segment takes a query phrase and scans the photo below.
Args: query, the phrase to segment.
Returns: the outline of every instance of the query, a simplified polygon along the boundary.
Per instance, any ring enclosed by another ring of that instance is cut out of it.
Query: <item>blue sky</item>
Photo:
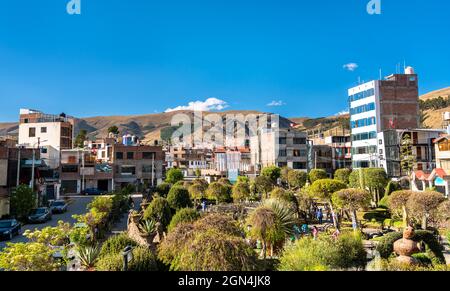
[[[82,15],[67,15],[65,6],[68,0],[46,0],[24,1],[0,0],[0,121],[17,121],[19,108],[28,107],[52,113],[64,112],[79,117],[102,115],[142,114],[158,112],[214,97],[226,103],[229,109],[253,109],[278,113],[288,117],[310,116],[315,117],[332,115],[347,108],[346,89],[356,84],[359,76],[363,80],[378,78],[381,67],[385,76],[395,72],[396,64],[405,61],[419,72],[421,93],[450,86],[450,34],[449,1],[437,0],[382,0],[382,15],[369,15],[366,11],[367,0],[325,0],[311,1],[289,0],[169,0],[162,1],[142,0],[82,0]],[[358,63],[358,68],[353,71],[345,70],[343,64]]]

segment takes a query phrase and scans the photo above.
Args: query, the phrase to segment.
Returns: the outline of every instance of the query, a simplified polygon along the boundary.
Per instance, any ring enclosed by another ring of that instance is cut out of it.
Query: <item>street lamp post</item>
[[[38,145],[38,149],[40,149],[40,142],[41,144],[40,138],[38,138],[38,142],[37,142],[33,144],[32,153],[32,170],[31,183],[30,187],[33,192],[34,190],[34,186],[35,168],[35,148],[36,144]],[[48,142],[45,140],[41,142]]]

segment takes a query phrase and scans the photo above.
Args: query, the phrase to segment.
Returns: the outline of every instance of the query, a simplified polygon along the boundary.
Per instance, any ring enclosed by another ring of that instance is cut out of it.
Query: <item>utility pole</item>
[[[21,147],[22,146],[18,145],[18,159],[17,168],[17,172],[16,187],[19,187],[20,181],[20,175],[21,159]]]
[[[33,192],[34,190],[34,185],[35,169],[35,148],[33,145],[32,154],[32,170],[31,183],[30,187]],[[40,138],[38,138],[38,143],[37,141],[38,146],[38,150],[40,146]]]
[[[153,153],[152,156],[152,187],[154,187],[154,170],[155,154],[157,153]]]
[[[81,153],[82,157],[82,176],[81,187],[81,191],[83,191],[85,187],[85,162],[84,151],[83,149]]]

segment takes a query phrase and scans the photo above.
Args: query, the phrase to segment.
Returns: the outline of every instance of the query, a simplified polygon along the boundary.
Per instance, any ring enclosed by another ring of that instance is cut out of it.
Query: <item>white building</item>
[[[382,80],[375,80],[357,86],[348,90],[350,107],[351,132],[352,148],[352,164],[353,168],[381,167],[380,160],[380,155],[377,150],[378,146],[378,133],[388,130],[415,128],[419,127],[418,79],[412,68],[409,67],[405,69],[405,74],[399,74],[391,75]]]
[[[41,152],[41,158],[50,168],[55,169],[59,167],[60,159],[60,151],[64,149],[68,149],[72,148],[74,119],[68,117],[63,114],[59,115],[49,115],[36,110],[26,109],[20,109],[19,135],[18,142],[19,144],[28,148],[39,148]]]

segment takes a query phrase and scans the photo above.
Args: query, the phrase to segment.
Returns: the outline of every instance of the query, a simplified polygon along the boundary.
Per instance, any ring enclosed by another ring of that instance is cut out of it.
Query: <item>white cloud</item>
[[[287,105],[282,101],[280,100],[278,101],[275,100],[271,102],[266,105],[272,107],[278,106],[280,106]]]
[[[228,103],[224,101],[216,98],[209,98],[204,101],[193,101],[188,103],[188,105],[184,106],[180,106],[173,108],[169,108],[164,112],[169,112],[181,110],[205,111],[220,110],[222,110],[228,107]]]
[[[359,66],[358,64],[354,63],[350,63],[343,65],[343,68],[349,71],[353,71],[352,72],[356,70]]]
[[[349,110],[344,110],[340,112],[339,111],[336,115],[335,113],[335,116],[340,116],[349,114]]]

